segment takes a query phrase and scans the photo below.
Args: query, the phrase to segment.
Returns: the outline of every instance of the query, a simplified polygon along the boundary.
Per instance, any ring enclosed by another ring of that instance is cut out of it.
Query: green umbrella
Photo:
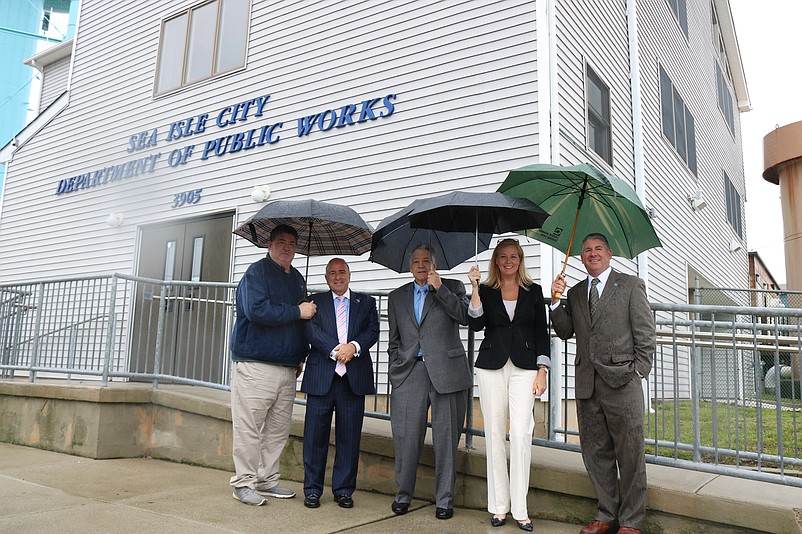
[[[633,258],[642,251],[661,245],[647,213],[635,191],[622,180],[587,163],[573,166],[561,166],[545,164],[535,164],[511,170],[497,191],[511,196],[525,198],[535,203],[551,214],[540,229],[525,230],[525,234],[560,250],[567,255],[562,269],[564,274],[574,237],[578,234],[582,238],[591,233],[603,233],[607,238],[615,256]]]

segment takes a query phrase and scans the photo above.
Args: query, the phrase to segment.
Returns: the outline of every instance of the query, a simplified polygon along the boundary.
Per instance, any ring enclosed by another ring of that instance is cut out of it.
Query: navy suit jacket
[[[339,343],[337,333],[335,309],[332,291],[312,294],[309,298],[317,305],[317,313],[306,323],[306,337],[311,346],[302,381],[301,391],[313,395],[325,395],[329,391],[335,372],[336,362],[330,356],[331,352]],[[363,395],[376,393],[370,349],[378,341],[379,329],[378,316],[375,299],[371,296],[351,291],[348,324],[348,341],[356,341],[361,347],[360,357],[354,357],[347,365],[345,375],[354,394]]]

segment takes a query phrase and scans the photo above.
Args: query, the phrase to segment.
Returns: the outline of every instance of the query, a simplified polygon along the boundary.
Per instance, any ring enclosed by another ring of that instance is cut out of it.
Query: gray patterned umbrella
[[[253,216],[239,226],[234,232],[259,247],[266,248],[271,230],[281,223],[294,227],[298,234],[296,251],[307,256],[307,272],[308,273],[308,256],[341,255],[360,255],[370,250],[373,231],[357,212],[348,206],[308,199],[295,201],[291,200],[279,200],[268,203]]]

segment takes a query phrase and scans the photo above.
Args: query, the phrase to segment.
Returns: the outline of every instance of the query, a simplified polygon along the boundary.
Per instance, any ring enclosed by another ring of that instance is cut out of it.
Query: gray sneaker
[[[290,490],[279,485],[276,485],[267,489],[263,489],[258,487],[256,491],[260,494],[264,496],[268,496],[283,499],[287,499],[295,497],[296,493]]]
[[[260,495],[253,489],[249,487],[236,487],[233,492],[233,497],[241,502],[245,504],[256,506],[260,506],[266,504],[266,499]]]

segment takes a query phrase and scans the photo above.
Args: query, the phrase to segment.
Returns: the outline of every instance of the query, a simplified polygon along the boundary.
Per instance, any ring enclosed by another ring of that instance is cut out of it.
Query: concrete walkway
[[[21,446],[0,443],[0,532],[7,533],[165,533],[332,533],[339,532],[368,533],[383,532],[420,534],[432,532],[461,534],[519,532],[511,518],[504,528],[490,528],[488,512],[456,508],[453,519],[444,521],[434,518],[434,504],[415,500],[409,513],[398,517],[390,511],[391,496],[359,491],[354,495],[355,507],[349,510],[338,508],[329,495],[324,495],[321,507],[314,510],[304,508],[302,496],[287,500],[269,499],[266,505],[258,507],[244,505],[233,499],[228,482],[231,472],[144,458],[107,460],[95,460]],[[581,526],[535,519],[535,532],[554,534],[576,534]],[[282,484],[302,495],[302,484],[287,480]]]

